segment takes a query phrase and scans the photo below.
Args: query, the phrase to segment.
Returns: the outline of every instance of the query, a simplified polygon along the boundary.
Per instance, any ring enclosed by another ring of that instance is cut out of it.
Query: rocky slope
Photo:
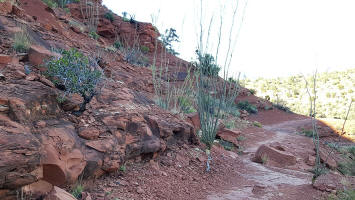
[[[95,96],[82,116],[78,117],[72,115],[70,111],[77,109],[80,103],[80,97],[75,95],[63,103],[58,103],[56,96],[62,92],[55,88],[51,82],[41,75],[41,64],[52,55],[51,48],[78,48],[89,55],[98,54],[115,41],[116,35],[129,42],[132,38],[138,36],[141,43],[153,49],[158,34],[150,23],[138,23],[138,33],[131,23],[122,21],[121,17],[115,16],[113,23],[101,16],[108,10],[100,5],[98,32],[100,39],[96,41],[88,37],[87,33],[78,31],[71,27],[68,23],[72,20],[83,21],[78,3],[69,5],[71,16],[60,9],[52,10],[39,0],[25,0],[17,3],[6,1],[0,4],[0,70],[1,74],[0,95],[0,155],[0,198],[10,199],[15,196],[17,191],[25,186],[35,195],[41,195],[51,190],[52,186],[63,186],[67,184],[75,183],[80,175],[85,178],[92,177],[98,177],[104,174],[117,171],[124,162],[138,157],[145,158],[152,158],[175,145],[194,144],[198,142],[192,125],[180,118],[158,108],[150,98],[154,96],[150,69],[131,65],[123,61],[122,55],[118,52],[113,54],[105,51],[100,64],[106,76],[105,80],[101,82],[99,94]],[[17,54],[12,49],[12,34],[26,29],[33,41],[28,54]],[[179,58],[171,57],[176,63]],[[32,69],[29,74],[26,67]]]
[[[252,184],[253,193],[256,198],[262,198],[267,189],[261,187],[259,183],[242,176],[241,171],[246,174],[257,174],[258,164],[250,162],[252,158],[260,161],[264,153],[272,155],[270,165],[291,170],[303,171],[313,167],[312,163],[305,167],[307,159],[312,161],[314,152],[309,146],[305,153],[299,148],[292,152],[294,146],[287,144],[281,148],[288,151],[283,153],[279,146],[268,142],[277,142],[274,131],[249,126],[255,121],[265,124],[278,124],[283,121],[303,119],[307,117],[282,112],[277,110],[264,110],[270,103],[254,96],[246,89],[243,88],[237,101],[248,101],[262,111],[257,115],[250,115],[243,110],[240,117],[249,121],[239,120],[240,124],[246,124],[233,130],[221,127],[217,138],[232,142],[235,151],[226,151],[219,145],[213,149],[214,165],[211,173],[204,173],[206,159],[196,133],[200,121],[195,113],[184,117],[161,109],[153,102],[155,97],[151,69],[126,63],[123,51],[111,51],[110,48],[119,37],[122,43],[129,45],[136,43],[150,48],[146,55],[150,64],[153,60],[156,46],[158,56],[164,48],[156,40],[159,34],[151,24],[138,22],[131,23],[114,14],[112,22],[103,16],[109,11],[104,6],[99,5],[97,33],[101,36],[96,40],[90,37],[85,25],[86,18],[82,16],[80,4],[69,4],[67,12],[62,9],[51,9],[40,0],[31,0],[11,1],[7,0],[0,3],[0,199],[18,199],[19,195],[25,199],[72,199],[75,198],[60,188],[68,188],[79,181],[86,186],[87,192],[82,194],[82,199],[112,199],[116,198],[155,199],[205,199],[211,193],[219,194],[224,190],[229,190],[238,184],[247,187]],[[61,104],[56,98],[63,92],[43,75],[43,63],[54,54],[52,49],[68,49],[73,47],[98,60],[105,77],[98,87],[98,93],[87,106],[87,110],[79,117],[71,113],[78,109],[82,100],[80,96],[74,94]],[[180,84],[184,79],[189,63],[169,54],[163,60],[157,57],[157,66],[168,60],[168,72],[160,77],[163,81],[168,78],[176,84]],[[32,45],[27,53],[16,53],[12,47],[15,34],[25,30],[30,37]],[[306,185],[294,187],[284,186],[294,192],[304,191],[319,193],[307,181]],[[326,129],[324,137],[335,136],[331,129]],[[273,194],[282,189],[271,184]],[[243,157],[242,150],[244,145],[248,151]],[[261,173],[281,174],[266,170]],[[285,162],[279,163],[278,158],[283,158]],[[293,129],[299,124],[291,123]],[[298,136],[298,141],[306,141]],[[248,141],[237,140],[243,137]],[[253,170],[248,172],[250,164]],[[306,200],[311,195],[304,195]],[[290,197],[294,194],[284,193]],[[213,194],[209,198],[215,198]]]

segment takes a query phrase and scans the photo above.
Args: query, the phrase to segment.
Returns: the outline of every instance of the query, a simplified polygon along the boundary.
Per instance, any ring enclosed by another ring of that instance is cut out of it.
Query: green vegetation
[[[126,170],[126,165],[124,164],[122,165],[121,165],[119,169],[121,172],[125,172]]]
[[[121,49],[123,52],[124,56],[124,60],[129,63],[135,65],[141,66],[145,66],[149,65],[149,61],[147,57],[144,56],[142,52],[139,48],[140,47],[128,47],[126,48],[121,48]]]
[[[353,189],[346,189],[342,191],[338,191],[336,195],[332,194],[328,196],[328,200],[351,200],[355,199],[355,190]]]
[[[102,74],[97,68],[97,64],[96,61],[90,60],[80,52],[74,48],[69,50],[60,50],[59,52],[63,56],[60,58],[55,58],[46,63],[47,69],[46,73],[50,80],[59,88],[64,88],[65,93],[62,98],[65,98],[66,95],[75,93],[80,94],[83,98],[83,102],[80,107],[80,111],[74,112],[74,114],[79,115],[86,109],[86,104],[90,102],[93,97],[96,93],[95,89],[97,84],[100,82]]]
[[[149,47],[142,45],[140,49],[141,49],[142,53],[146,54],[149,53],[150,50]]]
[[[234,144],[230,142],[220,139],[218,140],[217,140],[220,145],[226,150],[228,151],[232,151],[234,148]]]
[[[193,105],[192,99],[189,98],[184,96],[179,96],[178,99],[178,103],[180,107],[180,108],[184,113],[188,114],[189,113],[193,113],[198,111],[193,107]]]
[[[236,138],[238,142],[239,140],[240,142],[246,140],[246,137],[242,136],[239,136]]]
[[[255,106],[251,104],[247,101],[242,101],[238,103],[237,106],[238,108],[242,110],[246,110],[249,113],[256,114],[258,111],[256,107],[257,106]]]
[[[224,125],[225,125],[226,128],[230,129],[234,129],[235,127],[235,121],[231,120],[227,120],[229,121],[226,121]]]
[[[317,118],[338,119],[344,119],[348,108],[349,103],[355,96],[354,90],[355,86],[354,78],[355,76],[355,69],[347,69],[349,70],[318,73],[316,91],[317,89],[317,97],[318,101],[317,106]],[[259,78],[255,80],[251,80],[247,79],[242,81],[242,85],[248,88],[254,88],[257,92],[257,96],[264,98],[269,98],[273,102],[275,106],[283,110],[289,110],[296,113],[306,115],[310,115],[309,104],[310,106],[309,98],[306,91],[304,77],[301,75],[282,78],[271,78],[269,79]],[[347,133],[351,133],[355,134],[355,127],[354,123],[348,123],[348,126],[353,126],[353,129],[346,128]],[[349,122],[355,119],[355,113],[353,109],[350,113],[348,118]],[[306,76],[306,80],[310,81],[313,78],[310,76]],[[309,84],[311,88],[313,83]],[[343,120],[340,120],[340,125]]]
[[[83,185],[79,184],[77,184],[72,190],[71,194],[77,199],[81,199],[82,195],[82,193],[84,190],[84,189]]]
[[[307,130],[303,128],[302,129],[300,133],[299,131],[299,134],[309,137],[313,137],[313,130]]]
[[[203,55],[197,50],[196,53],[198,55],[198,59],[199,61],[198,65],[196,65],[199,69],[203,75],[208,76],[218,76],[218,74],[221,68],[216,64],[215,65],[215,60],[213,56],[207,53]]]
[[[343,155],[343,157],[342,161],[338,163],[338,169],[342,174],[351,176],[355,176],[355,146],[340,146],[336,143],[329,143],[328,146],[334,149]]]
[[[58,7],[58,5],[56,1],[54,0],[42,0],[49,8],[53,9]]]
[[[136,24],[137,23],[135,19],[135,15],[128,14],[128,13],[124,11],[123,13],[122,11],[123,21],[126,22],[130,22],[132,24]],[[128,17],[129,15],[129,19]]]
[[[129,22],[130,21],[128,17],[129,14],[126,12],[122,12],[123,20],[125,22]]]
[[[265,154],[266,155],[262,155],[261,160],[262,164],[267,164],[268,160],[269,159],[267,155]]]
[[[261,128],[262,126],[263,125],[259,122],[255,121],[253,123],[254,126]]]
[[[120,49],[124,47],[123,46],[122,43],[118,40],[116,40],[113,45],[116,49]]]
[[[24,53],[28,52],[29,49],[31,45],[31,40],[25,28],[23,28],[23,30],[14,34],[13,42],[12,46],[15,51],[19,53]]]
[[[176,33],[176,30],[172,28],[168,29],[166,29],[165,33],[161,35],[161,38],[162,42],[166,49],[168,53],[175,55],[179,55],[179,53],[174,50],[172,46],[172,43],[175,42],[181,42],[179,41],[179,37]]]
[[[104,17],[112,22],[114,21],[114,15],[112,11],[109,11],[105,13]]]
[[[89,34],[90,37],[95,40],[98,40],[100,36],[94,31],[90,31]]]

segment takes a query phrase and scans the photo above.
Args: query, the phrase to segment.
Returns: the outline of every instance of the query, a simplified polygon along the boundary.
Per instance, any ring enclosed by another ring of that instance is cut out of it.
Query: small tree
[[[310,91],[309,86],[309,84],[306,78],[304,76],[304,79],[306,83],[306,90],[308,94],[309,98],[310,106],[310,111],[309,116],[311,117],[312,121],[312,134],[313,142],[315,147],[316,155],[316,159],[315,166],[313,170],[314,175],[313,176],[313,181],[324,172],[324,165],[321,164],[320,152],[319,148],[320,144],[319,139],[319,135],[317,129],[316,108],[317,92],[316,88],[317,76],[317,71],[313,74],[312,80],[313,84],[312,91]]]
[[[90,102],[93,97],[96,93],[96,85],[100,82],[102,74],[100,70],[97,69],[97,65],[96,61],[90,60],[80,52],[74,48],[69,50],[59,50],[63,57],[59,58],[55,58],[46,63],[47,69],[47,74],[55,85],[58,87],[64,88],[65,92],[61,99],[64,99],[67,94],[71,94],[75,93],[79,94],[83,97],[83,101],[80,107],[79,111],[74,112],[74,114],[79,115],[86,109],[86,104]]]
[[[166,48],[168,53],[170,53],[174,55],[179,55],[179,53],[174,50],[172,46],[172,42],[180,42],[179,40],[179,36],[177,34],[175,29],[171,28],[170,29],[166,29],[165,34],[161,36],[162,42],[165,47]]]

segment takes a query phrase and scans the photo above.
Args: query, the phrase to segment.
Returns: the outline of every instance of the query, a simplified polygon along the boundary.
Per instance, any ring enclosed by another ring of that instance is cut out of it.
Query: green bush
[[[24,53],[28,52],[29,49],[31,45],[31,41],[29,36],[28,35],[26,31],[22,31],[14,34],[13,45],[12,45],[14,50],[19,53]]]
[[[77,199],[81,199],[82,195],[83,190],[84,192],[84,187],[80,184],[77,185],[73,188],[71,193],[72,193],[73,196]]]
[[[226,121],[224,125],[225,125],[226,128],[230,129],[234,129],[235,127],[235,121],[231,120],[227,121]]]
[[[257,106],[255,106],[251,104],[247,101],[242,101],[238,103],[237,106],[238,108],[242,110],[246,110],[249,113],[256,114],[258,111],[256,107]]]
[[[64,88],[65,93],[64,95],[76,93],[81,95],[83,98],[83,102],[80,107],[80,110],[73,113],[79,115],[86,109],[86,104],[90,102],[93,97],[96,93],[95,89],[97,84],[100,82],[102,74],[97,68],[97,64],[96,61],[91,61],[79,51],[75,49],[71,49],[69,50],[62,50],[58,51],[62,54],[62,58],[55,58],[51,60],[46,63],[47,69],[46,74],[55,85],[60,88]]]
[[[301,132],[299,133],[302,135],[309,137],[313,137],[313,130],[307,130],[302,128]]]
[[[263,125],[259,122],[255,121],[253,123],[254,126],[261,128],[262,126]]]
[[[109,11],[105,13],[104,17],[112,22],[114,21],[114,16],[112,12],[113,11]]]
[[[188,114],[189,113],[193,113],[198,111],[192,106],[192,104],[191,100],[186,97],[182,96],[180,96],[179,98],[178,96],[178,101],[180,108],[184,113]]]
[[[121,49],[123,47],[122,43],[118,40],[116,40],[113,45],[116,49]]]
[[[219,70],[220,72],[220,68],[215,62],[214,57],[210,54],[207,53],[203,55],[198,51],[196,51],[196,53],[198,57],[199,62],[200,63],[196,64],[199,69],[203,75],[210,76],[218,76]]]
[[[141,49],[142,53],[146,54],[150,51],[149,47],[143,45],[142,47],[141,45]]]
[[[228,151],[232,151],[234,148],[235,147],[234,144],[228,141],[227,141],[220,139],[218,140],[217,140],[222,147],[226,150]]]
[[[58,7],[57,1],[56,3],[54,0],[42,0],[49,8],[53,9]]]
[[[133,48],[129,48],[123,49],[123,52],[125,61],[131,64],[141,66],[147,66],[149,63],[149,59],[143,55],[143,54],[139,48],[137,48],[131,47]]]
[[[100,36],[94,31],[90,31],[89,34],[90,37],[95,40],[98,40]]]
[[[256,90],[254,89],[249,89],[249,92],[253,95],[257,94],[256,93]]]

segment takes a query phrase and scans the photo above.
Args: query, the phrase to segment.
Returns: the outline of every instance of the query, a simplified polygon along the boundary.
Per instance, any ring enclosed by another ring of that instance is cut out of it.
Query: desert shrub
[[[179,96],[178,99],[179,106],[182,112],[187,113],[187,114],[190,113],[196,112],[196,110],[193,106],[192,104],[192,100],[184,96]]]
[[[83,101],[80,107],[79,111],[73,113],[79,115],[86,109],[86,104],[90,102],[93,97],[96,93],[96,85],[100,82],[102,74],[101,71],[98,70],[96,61],[89,60],[89,59],[76,49],[71,49],[69,50],[59,50],[59,53],[63,56],[60,58],[55,58],[51,60],[46,63],[47,69],[46,73],[47,75],[57,87],[64,88],[65,92],[62,98],[65,98],[65,95],[75,93],[79,94],[83,97]]]
[[[254,126],[261,128],[262,126],[263,125],[259,122],[255,121],[253,123]]]
[[[249,92],[253,95],[257,94],[256,93],[256,90],[254,89],[249,89]]]
[[[114,16],[112,12],[113,11],[109,11],[105,13],[104,17],[112,22],[114,21]]]
[[[174,50],[172,46],[172,43],[175,42],[180,42],[179,40],[179,36],[177,34],[175,29],[171,28],[170,29],[166,29],[165,33],[161,36],[161,38],[162,42],[166,49],[168,53],[175,55],[179,55],[179,53]]]
[[[302,128],[301,132],[299,133],[302,135],[309,137],[313,137],[313,130],[307,130]]]
[[[351,200],[355,199],[355,189],[348,189],[337,193],[337,199],[340,200]]]
[[[82,195],[82,193],[84,190],[84,189],[83,185],[79,184],[77,184],[72,190],[71,194],[77,199],[81,199]]]
[[[42,2],[43,2],[49,7],[53,9],[58,7],[58,5],[56,1],[52,0],[42,0]]]
[[[257,107],[251,104],[247,101],[242,101],[238,103],[237,106],[238,108],[242,110],[246,110],[248,113],[252,113],[254,114],[258,112],[257,108],[255,108]]]
[[[122,43],[118,40],[116,40],[113,45],[116,49],[121,49],[123,47]]]
[[[146,54],[150,51],[149,47],[142,45],[144,46],[140,46],[142,47],[140,48],[142,52],[142,53]]]
[[[233,79],[235,78],[229,77],[228,80],[230,82],[236,84],[237,82],[237,80]]]
[[[128,17],[129,14],[128,13],[124,11],[123,13],[122,11],[123,21],[125,22],[129,22],[130,21]]]
[[[226,150],[228,151],[232,151],[234,148],[234,144],[228,141],[227,141],[220,139],[218,140],[217,140],[220,145]]]
[[[203,55],[198,51],[196,51],[196,53],[198,57],[199,62],[196,65],[197,67],[203,75],[210,76],[218,76],[218,74],[221,68],[216,64],[215,63],[214,57],[210,54],[207,53]]]
[[[241,136],[239,136],[236,138],[238,142],[239,140],[240,142],[246,140],[246,137],[239,135]]]
[[[226,128],[230,129],[234,129],[235,127],[235,121],[233,120],[229,120],[224,123],[224,124]]]
[[[338,163],[338,169],[342,174],[351,176],[355,176],[355,160],[349,160],[351,161],[347,161]]]
[[[14,34],[14,37],[12,46],[15,51],[19,53],[24,53],[28,52],[29,49],[31,45],[31,41],[29,36],[26,30],[21,31]]]
[[[276,102],[278,103],[273,104],[274,107],[285,112],[291,113],[292,112],[289,107],[286,106],[286,103],[282,102],[278,101],[280,102]]]
[[[89,34],[90,37],[95,40],[98,40],[100,36],[94,31],[90,31]]]
[[[145,66],[147,66],[149,63],[149,61],[147,57],[145,57],[139,48],[131,47],[129,47],[124,49],[123,48],[124,60],[127,62],[134,65]]]

